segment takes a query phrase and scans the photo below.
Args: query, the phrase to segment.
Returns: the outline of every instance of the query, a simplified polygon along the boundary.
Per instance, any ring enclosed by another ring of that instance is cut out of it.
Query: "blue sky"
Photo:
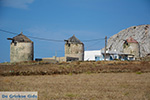
[[[0,29],[11,31],[19,34],[22,30],[25,35],[53,39],[62,40],[70,38],[73,34],[82,41],[83,40],[88,40],[92,39],[103,38],[107,35],[109,37],[117,33],[122,30],[131,26],[145,24],[150,24],[150,0],[0,0]],[[34,52],[35,58],[50,57],[55,55],[55,52],[57,52],[57,56],[64,56],[64,46],[65,42],[57,42],[43,41],[30,38],[34,43]],[[0,42],[1,40],[0,47],[0,62],[10,61],[9,57],[10,53],[10,45],[11,41],[6,40],[8,38],[16,36],[11,34],[0,32]],[[96,50],[100,49],[104,47],[104,40],[100,40],[98,41],[88,42],[84,42],[85,46],[85,50]]]

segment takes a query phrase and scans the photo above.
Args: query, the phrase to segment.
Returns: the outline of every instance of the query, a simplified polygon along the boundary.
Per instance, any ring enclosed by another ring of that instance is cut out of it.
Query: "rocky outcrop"
[[[140,57],[143,57],[150,53],[150,25],[140,25],[138,26],[133,26],[123,30],[113,36],[108,39],[107,48],[107,50],[112,51],[114,51],[123,52],[123,48],[124,40],[128,39],[130,37],[134,38],[139,44],[140,52]]]

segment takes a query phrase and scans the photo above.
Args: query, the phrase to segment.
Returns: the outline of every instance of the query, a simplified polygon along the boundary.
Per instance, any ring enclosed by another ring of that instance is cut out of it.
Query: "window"
[[[100,59],[101,58],[96,56],[95,59],[95,61],[99,61]]]
[[[70,47],[70,43],[68,43],[68,47]]]

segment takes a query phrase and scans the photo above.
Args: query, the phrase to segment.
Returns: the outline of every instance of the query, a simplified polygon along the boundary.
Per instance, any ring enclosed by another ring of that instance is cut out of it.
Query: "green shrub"
[[[136,72],[136,74],[142,74],[142,72]]]

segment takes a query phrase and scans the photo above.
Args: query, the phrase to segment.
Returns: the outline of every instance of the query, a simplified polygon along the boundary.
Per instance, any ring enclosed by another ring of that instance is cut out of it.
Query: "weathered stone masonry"
[[[73,58],[77,58],[79,61],[83,61],[84,59],[84,44],[78,39],[73,35],[72,37],[67,40],[64,41],[66,41],[65,46],[65,56],[67,60],[67,57],[69,57],[73,59]]]
[[[10,47],[10,62],[15,62],[28,61],[32,61],[34,56],[33,43],[31,40],[24,35],[23,34],[22,32],[21,34],[17,35],[17,36],[12,38],[8,38],[8,40],[12,40]]]

